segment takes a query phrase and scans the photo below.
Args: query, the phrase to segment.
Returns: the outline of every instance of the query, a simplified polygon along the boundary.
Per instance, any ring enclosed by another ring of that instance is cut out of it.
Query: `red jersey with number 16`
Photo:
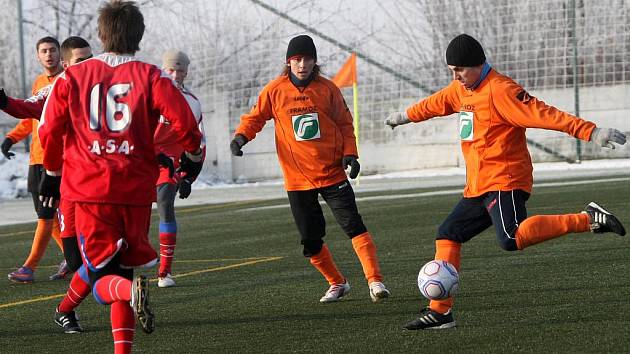
[[[195,151],[200,147],[201,137],[196,120],[185,98],[169,77],[156,66],[142,62],[131,56],[106,53],[70,67],[55,81],[41,116],[39,132],[44,152],[43,165],[49,171],[59,171],[63,165],[61,192],[64,199],[70,201],[133,205],[147,205],[156,199],[155,184],[158,174],[153,138],[161,114],[170,118],[172,129],[178,133],[178,142],[189,152]]]

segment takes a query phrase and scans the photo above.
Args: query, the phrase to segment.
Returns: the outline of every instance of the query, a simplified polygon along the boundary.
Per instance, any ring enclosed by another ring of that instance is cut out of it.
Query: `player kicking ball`
[[[460,271],[461,245],[493,225],[501,249],[509,251],[522,250],[533,245],[571,233],[593,232],[598,233],[608,232],[624,236],[626,232],[620,221],[610,212],[594,202],[589,203],[583,212],[559,215],[536,215],[528,217],[525,205],[531,194],[533,182],[531,158],[528,151],[525,132],[527,128],[539,128],[564,132],[576,138],[605,147],[614,148],[614,144],[625,144],[627,136],[615,129],[598,127],[593,123],[559,110],[529,95],[520,85],[495,70],[488,64],[481,44],[471,36],[463,34],[452,39],[446,50],[446,61],[454,80],[445,88],[411,106],[405,111],[390,114],[384,123],[392,128],[412,122],[419,122],[435,117],[448,115],[459,112],[461,148],[466,162],[466,184],[463,197],[438,229],[435,259],[450,262]],[[403,327],[410,330],[453,328],[456,324],[452,313],[453,298],[442,300],[432,300],[429,306],[421,311],[420,316]]]

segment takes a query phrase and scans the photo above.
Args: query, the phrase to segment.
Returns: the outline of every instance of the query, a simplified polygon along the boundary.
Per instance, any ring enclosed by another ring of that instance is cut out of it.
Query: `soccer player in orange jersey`
[[[525,204],[531,194],[533,181],[531,160],[526,143],[525,128],[539,128],[560,131],[585,141],[589,141],[603,147],[614,148],[614,144],[625,144],[627,136],[615,129],[598,127],[593,123],[561,111],[531,96],[517,83],[493,69],[488,64],[481,44],[471,36],[463,34],[452,39],[446,50],[446,60],[454,80],[445,88],[411,106],[405,111],[390,114],[384,122],[392,128],[412,122],[419,122],[435,117],[448,115],[459,112],[461,145],[466,164],[466,184],[463,197],[438,229],[435,259],[447,261],[459,270],[461,245],[491,226],[495,228],[498,243],[504,250],[515,251],[567,234],[591,231],[598,233],[610,232],[625,236],[625,229],[616,217],[597,203],[590,202],[582,213],[558,215],[541,215],[527,216]],[[423,309],[419,317],[405,325],[405,329],[442,329],[456,326],[452,313],[453,298],[431,302],[428,308]]]
[[[39,200],[38,187],[43,171],[42,159],[43,153],[37,130],[39,116],[28,119],[22,119],[6,136],[0,147],[2,154],[9,159],[14,155],[10,150],[13,145],[31,135],[30,154],[30,162],[27,180],[28,190],[31,194],[38,220],[30,253],[22,267],[8,274],[9,280],[19,283],[29,283],[35,280],[34,274],[52,236],[61,250],[63,250],[60,235],[59,225],[55,215],[55,209],[44,206]],[[32,94],[37,95],[40,90],[48,90],[50,85],[63,70],[60,59],[60,48],[59,43],[54,37],[44,37],[37,41],[36,47],[38,60],[44,70],[33,83]],[[62,279],[68,271],[63,261],[58,272],[50,279]]]
[[[377,302],[388,297],[390,293],[383,284],[375,245],[358,211],[352,186],[347,179],[345,169],[351,167],[350,178],[356,178],[359,172],[358,154],[351,115],[338,87],[329,80],[320,75],[315,44],[309,36],[301,35],[290,40],[286,55],[286,64],[283,74],[266,85],[260,94],[257,103],[248,114],[243,115],[230,147],[234,156],[242,156],[242,146],[252,140],[270,118],[275,120],[276,147],[292,212],[300,234],[304,256],[309,258],[311,264],[328,280],[329,288],[319,302],[334,302],[344,297],[350,289],[349,283],[338,269],[327,246],[323,241],[325,234],[325,219],[318,200],[319,194],[323,197],[343,230],[350,239],[363,268],[372,301]]]

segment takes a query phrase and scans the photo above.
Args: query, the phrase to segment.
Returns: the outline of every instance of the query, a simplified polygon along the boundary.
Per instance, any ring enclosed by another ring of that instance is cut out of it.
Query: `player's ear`
[[[64,70],[69,66],[69,63],[67,61],[63,60],[61,60],[61,63]]]

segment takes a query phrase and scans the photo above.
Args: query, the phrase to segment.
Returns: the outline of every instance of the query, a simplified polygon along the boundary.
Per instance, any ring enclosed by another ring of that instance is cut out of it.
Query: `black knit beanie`
[[[317,63],[317,54],[315,46],[313,42],[312,38],[307,35],[300,35],[291,39],[288,45],[286,56],[287,63],[291,57],[298,55],[309,56],[314,58]]]
[[[481,45],[476,39],[466,34],[460,34],[453,39],[449,44],[446,51],[446,64],[461,67],[472,67],[482,65],[486,60],[485,54]]]

